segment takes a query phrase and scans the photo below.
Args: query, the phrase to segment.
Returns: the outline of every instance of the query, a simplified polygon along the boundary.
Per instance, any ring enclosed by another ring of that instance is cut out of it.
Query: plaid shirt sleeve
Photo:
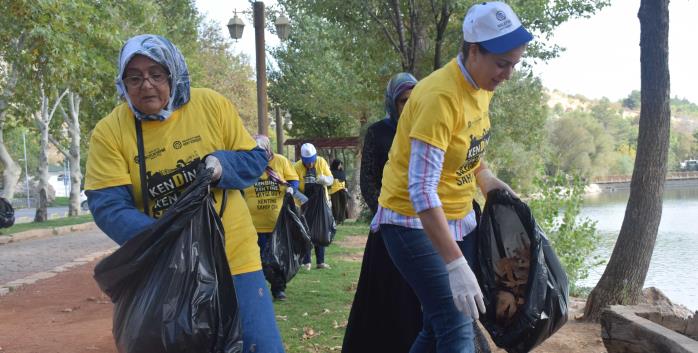
[[[415,139],[411,139],[411,150],[408,173],[408,189],[414,210],[418,213],[432,208],[441,207],[442,205],[437,193],[437,189],[439,182],[444,160],[445,151],[422,141]]]

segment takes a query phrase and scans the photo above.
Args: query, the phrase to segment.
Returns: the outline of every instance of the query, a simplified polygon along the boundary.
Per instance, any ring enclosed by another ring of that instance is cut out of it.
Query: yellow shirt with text
[[[444,161],[437,192],[447,219],[452,220],[461,219],[472,210],[472,201],[476,191],[476,184],[473,172],[479,165],[481,157],[490,138],[489,104],[493,93],[482,89],[476,89],[467,82],[455,59],[442,68],[432,73],[416,85],[399,119],[397,130],[384,171],[379,201],[380,205],[405,216],[416,216],[408,191],[408,173],[410,153],[410,139],[417,139],[445,151]]]
[[[278,184],[270,179],[266,170],[254,185],[244,190],[244,197],[251,215],[253,223],[258,233],[267,233],[273,231],[277,221],[282,205],[287,186]],[[279,177],[286,181],[299,180],[298,176],[290,161],[282,155],[278,154],[274,154],[274,158],[269,163],[269,165]]]
[[[146,180],[150,195],[150,214],[159,219],[194,179],[197,164],[207,155],[218,150],[250,150],[256,147],[256,142],[245,129],[235,107],[228,99],[212,90],[200,88],[191,90],[191,100],[178,109],[165,121],[143,121],[142,126],[147,175]],[[126,103],[118,106],[97,124],[91,138],[87,166],[85,190],[94,190],[125,185],[131,186],[137,209],[143,209],[134,116]],[[261,269],[257,236],[248,210],[240,192],[236,190],[229,190],[227,204],[222,220],[226,236],[226,253],[232,274],[238,274],[256,271]],[[217,211],[221,207],[222,189],[213,188]]]
[[[331,171],[327,162],[323,157],[317,156],[314,168],[315,168],[317,176],[332,176]],[[295,170],[299,178],[299,188],[302,193],[305,189],[305,183],[304,179],[307,173],[307,169],[303,164],[302,160],[298,160],[294,165]]]

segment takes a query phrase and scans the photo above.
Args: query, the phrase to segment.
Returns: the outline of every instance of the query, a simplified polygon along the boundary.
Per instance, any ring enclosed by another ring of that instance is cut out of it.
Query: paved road
[[[15,209],[15,223],[25,223],[32,222],[35,216],[36,210],[35,208],[25,208],[21,209]],[[68,212],[68,207],[49,207],[47,210],[49,219],[62,217],[66,217]]]
[[[0,245],[0,284],[23,278],[38,272],[46,271],[63,264],[92,253],[113,248],[117,245],[100,231],[96,230],[71,233],[40,239],[35,239]]]

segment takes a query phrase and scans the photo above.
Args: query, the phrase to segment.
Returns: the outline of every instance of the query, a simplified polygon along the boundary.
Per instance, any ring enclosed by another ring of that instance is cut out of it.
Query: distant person
[[[379,352],[390,353],[401,353],[408,352],[422,326],[421,304],[409,284],[404,280],[391,260],[383,243],[380,231],[369,233],[364,252],[360,275],[343,342],[342,352],[347,353]],[[415,77],[408,73],[398,73],[389,80],[385,92],[385,117],[369,126],[363,141],[360,180],[361,193],[373,216],[377,209],[383,171],[398,123],[400,115],[417,81]]]
[[[117,91],[124,101],[97,123],[90,140],[85,186],[89,208],[99,228],[121,246],[161,218],[189,185],[195,180],[197,167],[202,163],[214,172],[211,187],[216,210],[222,208],[223,194],[227,193],[227,205],[221,219],[225,232],[225,252],[235,287],[241,322],[244,352],[285,352],[276,321],[273,305],[262,271],[256,232],[244,199],[239,191],[255,183],[267,165],[267,156],[245,129],[234,105],[221,94],[206,88],[191,88],[187,66],[181,51],[165,38],[157,35],[144,34],[129,38],[119,52],[116,82]]]
[[[0,228],[8,228],[14,225],[15,220],[14,209],[11,204],[6,198],[0,197]]]
[[[327,161],[322,157],[317,155],[317,151],[314,145],[310,143],[306,143],[301,146],[301,160],[296,162],[294,167],[300,179],[299,190],[305,194],[307,188],[314,184],[323,188],[324,202],[330,202],[327,194],[326,187],[331,186],[334,180]],[[329,269],[330,267],[325,261],[325,247],[318,244],[314,244],[316,259],[316,269]],[[303,264],[306,270],[311,270],[311,260],[309,252],[303,260]],[[312,226],[314,215],[306,215],[306,219],[310,228]]]
[[[285,193],[293,194],[294,190],[298,190],[299,178],[291,163],[287,158],[280,154],[273,153],[268,136],[256,135],[255,139],[258,147],[262,148],[265,152],[268,160],[268,164],[264,172],[253,185],[243,191],[258,237],[258,244],[262,255],[271,238],[272,233],[275,228],[283,203]],[[270,283],[273,298],[282,301],[288,299],[285,292],[286,284],[283,274],[265,267],[265,276]]]
[[[441,353],[474,352],[473,323],[485,309],[483,298],[477,279],[470,266],[477,264],[477,221],[473,201],[478,186],[484,195],[495,189],[503,189],[515,195],[509,186],[494,176],[482,159],[490,137],[489,103],[497,86],[510,78],[515,66],[521,59],[528,43],[533,37],[523,26],[511,8],[503,2],[483,2],[471,6],[463,21],[463,43],[459,56],[418,83],[403,110],[384,171],[378,209],[371,225],[372,230],[379,229],[391,259],[419,299],[423,310],[423,327],[410,349],[411,353],[434,352]]]
[[[331,164],[330,168],[334,181],[328,191],[330,195],[333,216],[337,225],[342,224],[347,217],[348,211],[348,198],[349,196],[346,183],[346,173],[342,162],[338,159],[334,159]]]

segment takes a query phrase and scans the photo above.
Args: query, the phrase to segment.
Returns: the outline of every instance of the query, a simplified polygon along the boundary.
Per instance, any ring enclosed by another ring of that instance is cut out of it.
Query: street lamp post
[[[255,32],[255,46],[257,81],[257,101],[258,133],[264,135],[268,135],[267,112],[267,88],[264,32],[265,25],[264,14],[264,3],[256,0],[253,4],[253,16]],[[236,40],[241,38],[244,27],[244,23],[237,15],[237,11],[235,11],[227,26],[231,37]],[[278,36],[281,40],[285,40],[288,36],[290,24],[287,17],[281,14],[275,22]],[[245,13],[245,11],[240,12]]]

